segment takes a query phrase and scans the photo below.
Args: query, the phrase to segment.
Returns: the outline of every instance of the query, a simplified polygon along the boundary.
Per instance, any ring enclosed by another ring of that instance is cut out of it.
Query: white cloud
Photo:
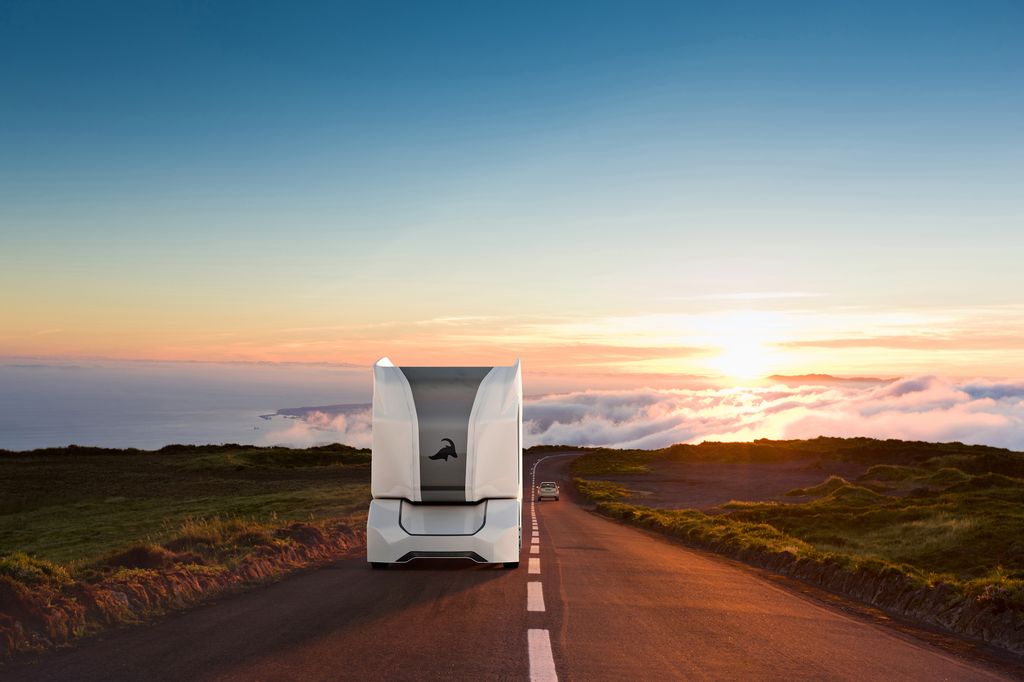
[[[264,438],[268,443],[298,447],[305,447],[332,442],[339,442],[356,447],[367,448],[371,446],[371,412],[368,406],[349,406],[333,410],[329,408],[310,408],[298,417],[286,417],[287,428],[270,432]]]
[[[576,391],[528,399],[524,412],[526,444],[568,444],[622,447],[657,448],[680,442],[699,442],[705,440],[737,441],[758,438],[810,438],[818,436],[864,436],[935,441],[958,441],[1024,449],[1024,385],[978,382],[961,384],[936,376],[922,376],[871,385],[815,385],[712,389]],[[348,407],[344,413],[332,413],[313,408],[291,424],[281,441],[297,445],[336,440],[364,447],[370,444],[370,410],[368,406]]]

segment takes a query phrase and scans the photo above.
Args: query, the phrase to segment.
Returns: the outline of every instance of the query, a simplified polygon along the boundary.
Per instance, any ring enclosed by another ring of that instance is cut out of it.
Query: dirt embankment
[[[76,581],[60,586],[41,585],[32,587],[0,575],[0,661],[22,651],[36,651],[65,644],[108,627],[139,622],[172,610],[188,608],[216,596],[277,579],[289,572],[334,561],[365,543],[364,533],[345,524],[318,526],[296,523],[276,530],[276,536],[285,542],[273,547],[263,547],[229,567],[210,567],[191,562],[188,553],[137,557],[136,568],[126,568],[92,580]]]

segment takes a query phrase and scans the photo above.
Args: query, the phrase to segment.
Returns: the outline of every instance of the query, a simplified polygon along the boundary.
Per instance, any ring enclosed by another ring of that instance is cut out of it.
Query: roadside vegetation
[[[939,586],[953,601],[983,603],[1012,611],[1018,645],[1024,646],[1024,454],[993,448],[962,445],[822,438],[809,441],[766,441],[678,446],[650,453],[639,461],[630,452],[622,452],[620,464],[609,453],[582,456],[573,465],[578,491],[596,503],[601,514],[671,535],[689,543],[763,565],[800,566],[813,581],[837,569],[848,575],[870,575],[881,581],[896,577],[906,589],[926,591]],[[864,473],[853,481],[833,475],[815,486],[790,490],[785,502],[735,500],[714,510],[659,509],[623,502],[638,464],[683,457],[706,461],[785,461],[808,456],[840,458],[865,463]],[[612,480],[587,480],[584,474],[604,476]]]
[[[603,448],[590,450],[584,457],[577,458],[572,465],[572,471],[575,476],[607,476],[621,474],[629,474],[644,473],[649,471],[649,463],[665,457],[665,451],[627,450],[618,450]]]
[[[576,488],[580,492],[588,499],[594,502],[616,502],[628,496],[629,490],[624,486],[620,484],[607,481],[589,480],[576,477],[573,481]]]
[[[171,446],[155,451],[125,450],[73,447],[41,450],[19,453],[0,451],[0,556],[18,552],[76,567],[101,559],[104,555],[135,543],[159,543],[171,540],[185,524],[220,519],[225,522],[278,525],[288,522],[340,518],[364,511],[369,498],[369,451],[334,445],[307,449],[267,448],[233,445],[201,446]]]
[[[0,451],[0,659],[19,650],[46,648],[115,624],[137,622],[170,609],[187,607],[220,592],[272,579],[299,567],[335,558],[361,543],[369,492],[369,451],[334,445],[299,450],[233,445],[171,446],[156,451],[122,450],[73,447],[20,452]]]

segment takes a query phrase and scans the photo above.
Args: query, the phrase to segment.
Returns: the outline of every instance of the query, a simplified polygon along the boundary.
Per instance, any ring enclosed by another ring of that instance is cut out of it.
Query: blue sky
[[[366,360],[391,338],[438,358],[462,351],[466,334],[419,334],[425,321],[511,316],[515,321],[482,323],[472,331],[500,351],[558,334],[557,325],[606,324],[607,331],[585,340],[609,345],[719,344],[733,321],[701,336],[702,317],[725,297],[745,321],[753,308],[797,316],[782,340],[764,331],[757,348],[807,336],[844,338],[868,316],[898,316],[901,326],[865,330],[870,335],[968,334],[1013,336],[1020,313],[1024,136],[1024,5],[1018,2],[712,3],[445,4],[305,3],[0,2],[0,179],[0,287],[20,291],[0,332],[0,354],[208,359]],[[821,361],[861,370],[868,358],[821,357]],[[987,356],[970,360],[989,373],[1014,369]],[[647,321],[675,315],[667,342]],[[813,316],[836,321],[830,332],[799,321]],[[374,325],[391,325],[383,338],[364,332]],[[1017,350],[989,344],[989,355]]]

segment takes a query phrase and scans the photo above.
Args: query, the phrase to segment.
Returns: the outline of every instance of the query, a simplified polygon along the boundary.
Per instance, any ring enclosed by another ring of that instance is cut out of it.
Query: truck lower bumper
[[[423,505],[397,499],[376,499],[371,502],[367,523],[367,560],[376,563],[402,563],[421,558],[465,558],[481,563],[519,562],[521,531],[521,503],[515,499],[490,499],[475,505]]]

